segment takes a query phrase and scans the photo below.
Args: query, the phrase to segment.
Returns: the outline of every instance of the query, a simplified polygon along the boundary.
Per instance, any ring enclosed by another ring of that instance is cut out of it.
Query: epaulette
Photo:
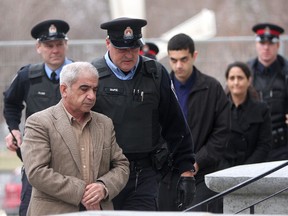
[[[35,64],[31,64],[29,67],[28,76],[29,80],[30,78],[34,78],[39,77],[43,75],[43,63],[39,63]]]

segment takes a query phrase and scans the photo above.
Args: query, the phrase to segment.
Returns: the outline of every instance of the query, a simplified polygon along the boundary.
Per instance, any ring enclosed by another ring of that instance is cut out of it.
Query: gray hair
[[[84,71],[94,75],[98,78],[99,78],[99,75],[97,70],[91,63],[87,62],[73,62],[73,63],[65,65],[62,69],[60,75],[60,86],[61,84],[65,84],[70,87],[71,87],[71,85],[77,81],[80,72],[84,72]]]

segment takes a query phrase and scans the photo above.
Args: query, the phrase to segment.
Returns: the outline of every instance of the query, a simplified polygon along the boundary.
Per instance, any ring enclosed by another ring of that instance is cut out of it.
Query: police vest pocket
[[[274,89],[269,92],[270,96],[270,97],[275,98],[284,98],[285,96],[285,91],[284,91],[281,89]]]
[[[158,103],[155,99],[157,98],[153,95],[157,94],[152,92],[153,91],[147,91],[135,90],[137,91],[133,92],[132,96],[133,96],[132,100],[135,102],[140,102],[144,103],[142,102],[149,103],[155,103],[159,104]]]
[[[42,91],[38,91],[36,92],[35,92],[32,94],[31,95],[33,98],[38,100],[38,99],[42,100],[46,100],[50,98],[51,96],[48,92]]]

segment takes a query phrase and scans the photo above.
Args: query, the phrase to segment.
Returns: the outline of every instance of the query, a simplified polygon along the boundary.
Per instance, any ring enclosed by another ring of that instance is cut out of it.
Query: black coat
[[[222,165],[222,168],[225,168],[237,165],[256,163],[262,162],[266,161],[266,158],[271,147],[272,139],[271,125],[271,121],[270,112],[267,105],[261,102],[257,102],[248,97],[245,102],[236,108],[235,106],[231,104],[231,115],[232,113],[231,122],[231,138],[224,156],[225,160]]]
[[[229,138],[230,128],[230,104],[220,83],[214,78],[202,73],[195,67],[193,69],[193,73],[196,73],[196,80],[189,94],[188,101],[188,112],[187,121],[192,133],[196,157],[196,161],[200,169],[196,176],[197,181],[203,179],[205,174],[207,174],[216,171],[219,163],[223,156],[224,150]],[[172,71],[172,80],[174,80],[174,74]]]

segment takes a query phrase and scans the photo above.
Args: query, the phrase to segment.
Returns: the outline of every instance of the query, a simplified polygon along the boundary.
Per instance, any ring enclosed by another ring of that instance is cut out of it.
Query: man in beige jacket
[[[96,92],[98,85],[98,72],[90,63],[84,62],[76,62],[71,64],[64,66],[60,76],[60,90],[62,98],[60,102],[56,105],[32,115],[26,120],[24,139],[21,149],[24,165],[28,179],[32,186],[32,195],[28,210],[28,215],[38,215],[57,214],[89,210],[109,210],[113,209],[112,199],[120,192],[127,182],[129,174],[129,162],[123,154],[121,149],[116,142],[114,128],[112,121],[107,117],[101,114],[90,111],[96,100]]]

